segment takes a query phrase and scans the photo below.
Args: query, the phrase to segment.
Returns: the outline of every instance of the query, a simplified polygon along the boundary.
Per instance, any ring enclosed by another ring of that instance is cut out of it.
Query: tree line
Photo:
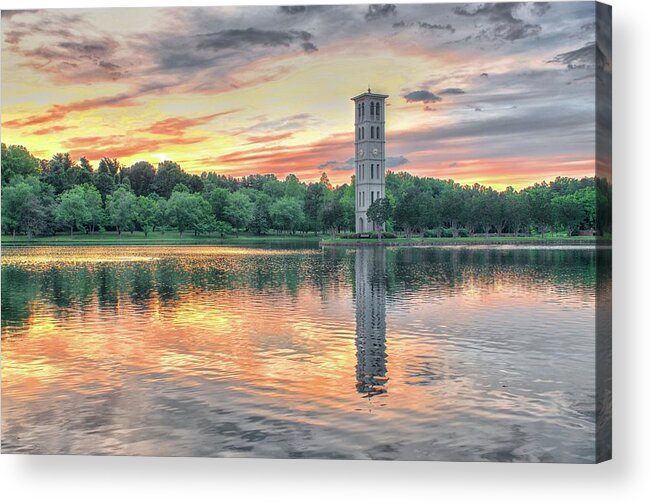
[[[257,234],[280,233],[341,233],[355,231],[355,181],[334,187],[324,172],[318,182],[304,183],[291,173],[282,181],[272,174],[255,174],[239,178],[213,173],[189,174],[173,161],[162,161],[156,166],[143,160],[126,167],[116,158],[102,158],[95,167],[84,157],[74,161],[68,153],[57,153],[50,160],[38,159],[22,146],[2,144],[2,229],[5,234],[52,235],[58,232],[81,232],[90,234],[110,230],[118,233],[140,231],[145,233],[174,229],[179,233],[234,235],[244,231]],[[571,235],[581,230],[595,229],[601,233],[610,233],[611,184],[600,178],[559,178],[549,183],[543,182],[518,191],[511,188],[501,191],[480,185],[460,185],[453,181],[389,172],[386,177],[386,201],[381,203],[387,230],[407,235],[448,236],[543,233],[561,229]]]

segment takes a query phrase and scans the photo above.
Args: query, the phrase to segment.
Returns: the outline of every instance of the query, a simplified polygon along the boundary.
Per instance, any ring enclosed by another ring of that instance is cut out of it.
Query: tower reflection
[[[386,251],[383,246],[365,246],[357,248],[355,262],[356,333],[356,349],[357,363],[356,367],[357,381],[356,387],[358,392],[368,397],[386,393],[387,372],[386,359]]]

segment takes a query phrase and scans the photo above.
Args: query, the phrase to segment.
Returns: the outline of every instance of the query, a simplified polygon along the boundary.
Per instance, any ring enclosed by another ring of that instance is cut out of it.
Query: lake
[[[598,274],[597,253],[594,249],[504,248],[319,248],[313,244],[288,247],[187,246],[181,247],[50,247],[2,248],[2,452],[7,453],[434,460],[465,461],[594,462],[595,454],[595,294]]]

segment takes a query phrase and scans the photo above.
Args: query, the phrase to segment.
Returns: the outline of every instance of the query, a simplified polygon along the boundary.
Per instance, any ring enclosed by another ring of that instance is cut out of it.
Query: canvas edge
[[[596,206],[597,231],[603,236],[612,236],[612,6],[599,2],[595,2],[595,79],[596,93],[595,100],[596,140],[595,144]],[[612,459],[612,253],[609,246],[607,249],[598,249],[596,255],[595,352],[595,462],[600,463]]]

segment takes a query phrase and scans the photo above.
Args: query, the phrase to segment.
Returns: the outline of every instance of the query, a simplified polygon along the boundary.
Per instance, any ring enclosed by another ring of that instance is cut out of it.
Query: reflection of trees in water
[[[435,290],[438,295],[454,295],[460,290],[469,285],[478,290],[489,290],[498,282],[514,284],[521,288],[539,288],[542,283],[551,287],[567,289],[593,290],[596,282],[596,254],[595,250],[513,249],[487,249],[404,248],[391,251],[387,256],[387,291],[390,299],[403,292],[419,292]]]
[[[190,289],[209,292],[228,290],[247,290],[272,295],[279,292],[295,297],[303,287],[318,292],[324,302],[338,290],[348,291],[354,280],[358,257],[356,251],[336,248],[316,253],[277,255],[246,255],[213,257],[163,256],[157,261],[68,265],[54,265],[37,269],[9,264],[2,267],[2,325],[22,323],[29,319],[32,301],[39,298],[50,304],[64,317],[71,306],[82,313],[96,302],[100,310],[115,311],[121,302],[143,312],[155,297],[163,307],[176,305]],[[418,297],[435,290],[437,295],[455,295],[469,284],[476,289],[490,289],[497,281],[514,284],[521,288],[538,288],[542,285],[593,294],[597,280],[596,253],[590,250],[525,250],[427,249],[405,248],[384,250],[384,288],[390,301],[409,303],[409,296]]]
[[[39,280],[26,270],[20,268],[10,267],[3,267],[1,275],[2,280],[1,311],[2,327],[9,325],[13,325],[20,324],[29,318],[30,314],[30,304],[39,294],[41,290],[41,284]]]
[[[361,247],[356,250],[355,265],[356,340],[356,351],[357,363],[356,367],[357,383],[357,391],[367,396],[373,396],[386,392],[387,372],[386,359],[386,251],[384,247]]]

